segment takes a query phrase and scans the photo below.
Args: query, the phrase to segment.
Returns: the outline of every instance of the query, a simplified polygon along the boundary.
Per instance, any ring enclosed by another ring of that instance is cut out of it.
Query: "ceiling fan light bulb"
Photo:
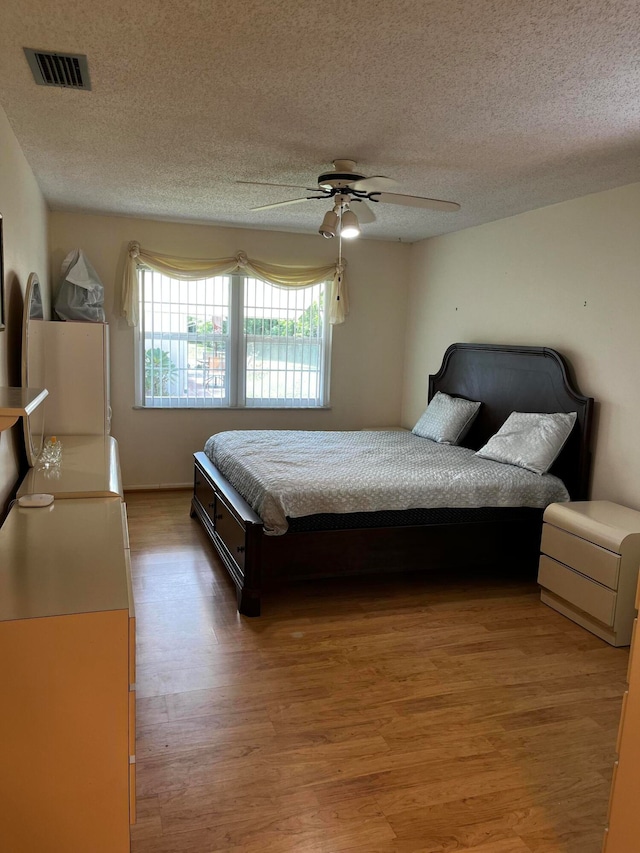
[[[353,239],[359,236],[360,232],[354,228],[350,227],[342,230],[342,236],[346,239]]]
[[[343,212],[341,220],[341,236],[346,239],[352,239],[357,237],[361,234],[357,215],[350,209],[348,209]]]
[[[318,232],[324,237],[328,239],[335,237],[338,229],[338,214],[332,210],[326,213]]]

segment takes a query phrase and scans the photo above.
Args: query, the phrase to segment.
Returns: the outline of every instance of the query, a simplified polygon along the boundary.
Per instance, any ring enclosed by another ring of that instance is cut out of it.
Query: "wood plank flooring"
[[[418,577],[315,582],[264,596],[262,618],[249,620],[236,614],[234,589],[197,523],[188,517],[190,495],[182,491],[127,494],[138,635],[137,825],[132,828],[132,853],[437,853],[470,850],[476,853],[599,853],[601,846],[629,651],[611,647],[540,603],[534,583]]]

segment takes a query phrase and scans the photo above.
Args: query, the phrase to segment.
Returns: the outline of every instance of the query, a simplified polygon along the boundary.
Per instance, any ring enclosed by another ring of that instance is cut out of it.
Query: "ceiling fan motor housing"
[[[365,176],[354,172],[353,170],[356,164],[352,159],[333,160],[334,170],[329,172],[323,173],[318,176],[318,186],[322,189],[326,190],[347,188],[356,182],[365,178]]]

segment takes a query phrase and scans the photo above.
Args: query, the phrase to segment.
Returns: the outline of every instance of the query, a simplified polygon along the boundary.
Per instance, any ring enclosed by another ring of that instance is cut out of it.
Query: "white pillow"
[[[478,413],[481,403],[450,396],[441,392],[437,392],[412,430],[415,435],[441,443],[455,445],[459,443],[467,432]]]
[[[524,468],[541,475],[550,469],[569,436],[577,418],[577,413],[526,413],[512,412],[500,429],[476,454],[480,457]]]

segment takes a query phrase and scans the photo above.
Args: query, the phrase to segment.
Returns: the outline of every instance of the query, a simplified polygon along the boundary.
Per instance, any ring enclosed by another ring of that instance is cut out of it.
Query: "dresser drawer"
[[[129,725],[129,756],[135,756],[136,752],[136,690],[130,690],[128,695]]]
[[[538,582],[542,586],[607,626],[613,626],[617,594],[609,589],[581,575],[562,564],[542,554],[539,565]]]
[[[591,578],[613,590],[617,590],[621,556],[579,537],[549,524],[545,523],[542,531],[541,549],[543,553]]]
[[[130,616],[128,626],[128,639],[129,661],[129,684],[132,685],[136,683],[136,621],[135,616]]]
[[[131,565],[130,552],[128,549],[124,551],[128,591],[129,610],[128,629],[129,672],[129,683],[133,684],[136,679],[136,624]]]
[[[135,756],[130,757],[129,772],[129,822],[132,826],[137,822],[136,806],[136,771]]]
[[[607,820],[610,821],[611,817],[615,791],[617,776],[619,766],[619,762],[617,759],[614,763],[613,770],[609,799],[608,803]],[[607,850],[608,832],[608,827],[605,836],[605,850]]]

